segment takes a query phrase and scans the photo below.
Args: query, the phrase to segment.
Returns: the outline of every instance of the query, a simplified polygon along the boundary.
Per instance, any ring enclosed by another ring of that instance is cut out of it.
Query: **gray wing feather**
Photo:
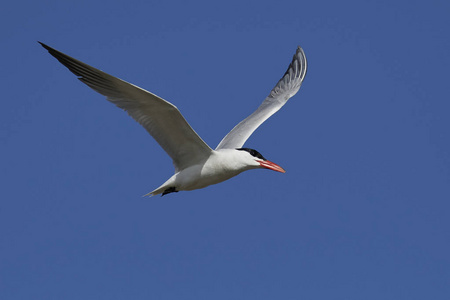
[[[78,79],[94,90],[107,97],[108,100],[127,112],[130,116],[142,125],[167,153],[172,158],[176,171],[178,171],[195,164],[204,161],[210,154],[212,150],[197,134],[191,127],[175,106],[169,102],[141,88],[110,75],[62,53],[42,43],[39,43],[53,56],[57,59],[73,73],[78,76]]]
[[[306,74],[307,68],[307,64],[306,57],[302,48],[298,47],[293,59],[284,75],[272,90],[269,95],[262,103],[257,110],[233,128],[222,140],[215,150],[222,149],[241,148],[254,131],[266,120],[277,111],[293,96],[298,92]]]

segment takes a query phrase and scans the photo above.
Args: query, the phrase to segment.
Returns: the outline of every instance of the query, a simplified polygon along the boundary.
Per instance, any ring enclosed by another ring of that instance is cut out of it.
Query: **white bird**
[[[293,96],[298,92],[307,71],[307,61],[302,47],[298,48],[286,72],[255,112],[239,123],[224,137],[215,150],[211,149],[197,134],[186,121],[176,106],[154,94],[134,85],[99,70],[39,42],[53,56],[57,59],[73,73],[84,83],[94,90],[107,97],[108,100],[127,112],[134,119],[141,124],[167,153],[172,158],[176,173],[160,186],[146,195],[152,196],[160,194],[164,195],[173,192],[195,190],[230,179],[244,171],[252,169],[265,168],[284,173],[286,171],[278,165],[265,159],[257,150],[242,147],[251,134],[267,119],[276,112]]]

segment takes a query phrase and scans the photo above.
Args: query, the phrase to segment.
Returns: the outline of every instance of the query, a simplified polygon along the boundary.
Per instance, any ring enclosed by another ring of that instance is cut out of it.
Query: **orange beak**
[[[276,164],[267,160],[265,161],[261,160],[257,160],[262,167],[276,171],[283,173],[287,172],[283,169],[283,168]]]

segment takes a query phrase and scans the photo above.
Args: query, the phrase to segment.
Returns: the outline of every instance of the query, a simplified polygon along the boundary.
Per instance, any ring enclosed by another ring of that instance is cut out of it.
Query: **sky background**
[[[0,112],[0,299],[449,299],[450,295],[450,102],[449,77],[450,57],[450,2],[446,1],[206,1],[9,1],[0,11],[2,108]],[[257,108],[287,68],[298,44],[304,48],[308,61],[308,73],[299,93],[257,130],[245,144],[288,170],[285,174],[263,170],[248,171],[228,181],[205,189],[150,198],[141,198],[174,174],[171,160],[145,130],[123,112],[80,82],[36,42],[38,40],[111,74],[142,87],[176,104],[196,132],[213,148],[231,128]]]

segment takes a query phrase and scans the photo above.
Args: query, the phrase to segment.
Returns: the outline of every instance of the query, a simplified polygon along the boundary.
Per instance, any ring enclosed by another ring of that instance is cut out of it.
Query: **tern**
[[[79,80],[97,92],[107,97],[107,100],[124,110],[135,120],[143,126],[172,159],[176,173],[161,185],[144,196],[164,195],[174,192],[195,190],[225,181],[247,170],[263,168],[285,173],[284,169],[278,165],[268,160],[257,151],[253,149],[243,147],[244,143],[260,125],[283,106],[299,90],[307,71],[307,62],[303,49],[298,47],[290,65],[285,73],[259,107],[250,115],[234,127],[221,141],[215,150],[209,147],[191,127],[177,108],[173,104],[150,92],[86,64],[48,46],[43,43],[39,42],[50,54],[77,76]]]

